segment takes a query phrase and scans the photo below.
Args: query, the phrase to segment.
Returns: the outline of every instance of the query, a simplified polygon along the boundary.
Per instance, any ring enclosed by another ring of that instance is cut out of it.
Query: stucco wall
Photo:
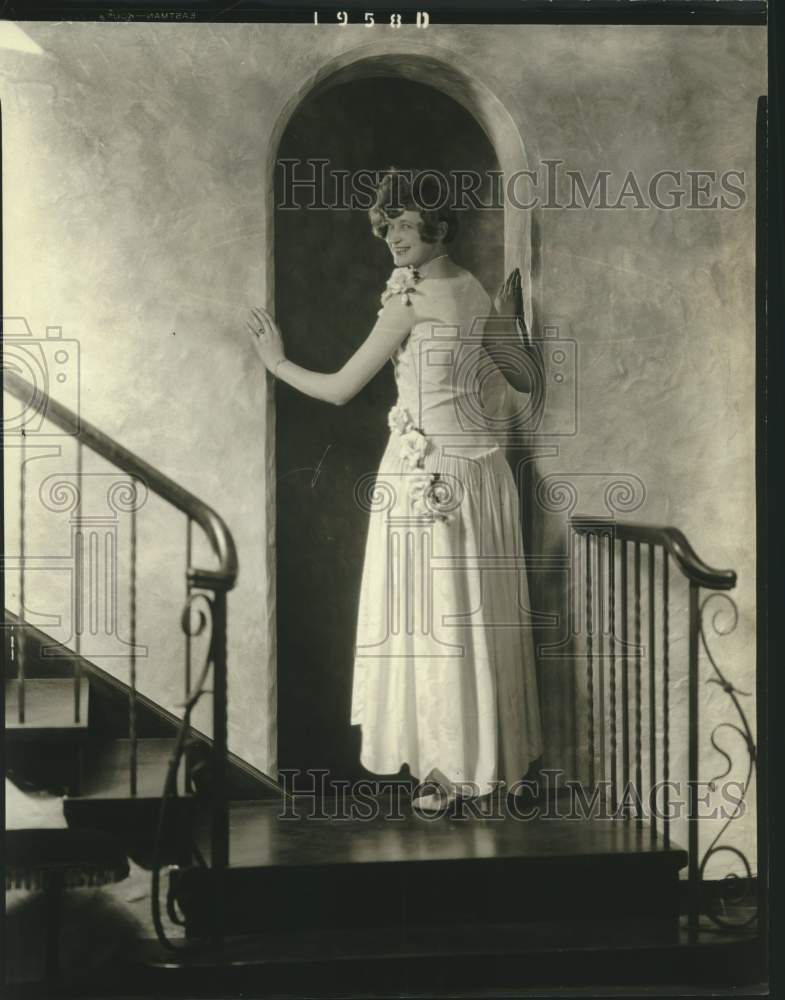
[[[343,53],[418,47],[492,90],[519,128],[531,166],[550,156],[587,175],[610,169],[614,191],[630,169],[645,179],[662,169],[744,170],[747,202],[740,210],[539,210],[535,315],[578,344],[578,431],[538,458],[537,475],[569,479],[578,490],[576,509],[601,512],[608,478],[636,475],[646,489],[634,517],[681,527],[706,562],[738,570],[739,626],[723,643],[722,661],[741,688],[751,690],[754,673],[754,103],[765,87],[764,28],[430,27],[429,31],[246,25],[32,24],[21,25],[45,55],[2,51],[5,314],[26,317],[36,337],[50,324],[80,341],[82,414],[210,503],[226,518],[238,543],[242,575],[230,601],[231,747],[265,771],[275,767],[275,682],[269,620],[272,471],[266,451],[268,411],[264,384],[243,324],[247,305],[269,300],[269,145],[315,72]],[[138,640],[149,645],[141,687],[170,706],[181,698],[181,676],[170,668],[182,647],[177,620],[182,593],[181,526],[150,504],[144,516],[146,586],[141,596]],[[553,663],[544,682],[546,724],[556,766],[565,740],[561,696],[571,664]],[[28,553],[68,552],[64,520],[48,510],[31,529]],[[539,554],[564,551],[566,510],[544,510],[538,520]],[[29,608],[39,614],[52,609],[51,573],[28,584]],[[723,692],[711,686],[702,695],[707,721],[731,718]],[[9,456],[9,495],[17,475]],[[716,755],[706,749],[707,770],[713,771]],[[559,591],[544,583],[548,604]],[[744,821],[749,849],[755,829]]]

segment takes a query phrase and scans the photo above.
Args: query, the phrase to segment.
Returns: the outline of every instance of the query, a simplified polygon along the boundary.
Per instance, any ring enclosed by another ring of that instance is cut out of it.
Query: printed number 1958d
[[[413,19],[413,23],[419,28],[426,28],[430,22],[429,14],[424,11],[417,11]],[[389,19],[389,26],[395,28],[399,28],[405,23],[400,13],[392,13]],[[338,11],[336,14],[336,20],[339,26],[345,26],[350,23],[347,11]],[[375,17],[373,12],[365,12],[362,23],[368,27],[372,27],[376,24]],[[314,25],[319,25],[320,23],[318,11],[314,11],[313,18]],[[328,20],[323,23],[330,23]]]

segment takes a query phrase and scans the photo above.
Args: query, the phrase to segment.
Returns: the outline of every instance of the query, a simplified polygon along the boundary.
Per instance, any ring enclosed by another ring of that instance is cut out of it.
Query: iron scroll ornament
[[[704,651],[716,675],[708,679],[706,683],[719,685],[731,699],[741,724],[722,722],[715,725],[710,734],[711,745],[726,761],[725,770],[710,780],[709,789],[714,792],[718,781],[730,774],[733,762],[730,754],[717,743],[717,735],[720,729],[729,729],[741,736],[744,741],[748,756],[747,772],[740,795],[733,810],[706,850],[700,864],[700,877],[703,882],[706,867],[713,856],[721,852],[728,852],[740,860],[745,870],[746,884],[740,887],[738,874],[730,873],[719,883],[719,892],[706,894],[705,913],[721,929],[734,930],[751,925],[758,917],[757,908],[753,907],[750,914],[737,920],[727,918],[729,906],[742,906],[749,897],[753,871],[748,859],[740,849],[732,845],[718,843],[732,822],[744,813],[744,802],[756,768],[756,746],[748,720],[738,697],[749,697],[749,693],[736,688],[721,671],[712,653],[706,636],[704,610],[709,602],[716,599],[724,600],[731,607],[731,623],[724,629],[718,625],[719,609],[711,617],[712,628],[717,636],[723,637],[733,632],[738,624],[739,615],[737,605],[727,593],[713,592],[704,599],[699,610],[699,632]]]
[[[160,854],[165,828],[166,808],[170,800],[177,797],[177,775],[182,757],[186,750],[192,712],[203,695],[211,693],[205,685],[213,666],[214,613],[212,597],[206,593],[189,591],[181,616],[181,627],[186,636],[193,638],[200,636],[209,628],[209,642],[200,673],[196,682],[188,693],[183,706],[184,710],[174,748],[169,761],[160,807],[151,870],[151,915],[158,940],[168,951],[192,951],[197,947],[203,947],[204,942],[176,943],[169,938],[163,925],[160,908],[160,879],[161,867]],[[167,914],[172,924],[183,926],[183,920],[175,909],[175,901],[171,887],[167,897]],[[207,864],[193,839],[190,845],[194,859],[199,867],[206,868]],[[201,601],[203,606],[194,606]],[[195,620],[191,615],[195,609]]]

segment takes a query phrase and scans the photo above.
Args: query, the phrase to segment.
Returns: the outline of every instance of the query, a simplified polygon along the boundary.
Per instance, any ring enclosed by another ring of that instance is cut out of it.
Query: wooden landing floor
[[[467,813],[461,818],[446,815],[426,818],[415,813],[404,803],[398,811],[390,803],[380,802],[377,816],[364,820],[351,812],[352,803],[340,805],[327,799],[321,806],[311,800],[294,800],[286,804],[274,802],[233,802],[230,814],[230,866],[246,868],[401,863],[524,858],[546,862],[608,858],[639,864],[647,857],[681,868],[687,863],[686,852],[673,843],[666,849],[661,836],[653,836],[650,827],[616,819],[569,819],[543,814],[531,819],[520,818],[502,803],[493,817],[481,817]],[[209,849],[209,831],[204,820],[197,831],[197,841],[204,852]]]
[[[291,802],[234,803],[230,816],[230,862],[224,885],[224,905],[213,901],[209,872],[197,867],[179,871],[175,893],[185,916],[189,938],[205,932],[218,909],[223,909],[227,933],[385,926],[393,933],[414,922],[435,927],[467,921],[555,920],[572,919],[587,921],[608,918],[664,922],[670,935],[679,911],[679,871],[687,862],[686,852],[673,845],[669,848],[636,823],[604,819],[518,818],[503,800],[493,816],[421,816],[402,800],[400,810],[380,799],[378,814],[366,820],[351,812],[361,801],[348,801],[340,811],[335,800],[322,800],[320,819],[316,801],[298,798]],[[209,858],[209,831],[203,818],[195,831],[202,853]]]

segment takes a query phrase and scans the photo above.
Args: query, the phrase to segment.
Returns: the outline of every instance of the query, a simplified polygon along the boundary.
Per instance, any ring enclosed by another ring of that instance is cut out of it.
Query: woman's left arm
[[[529,393],[534,392],[543,377],[543,362],[539,345],[533,343],[526,328],[520,272],[516,267],[510,274],[497,293],[494,303],[495,315],[486,321],[483,338],[483,347],[515,391]]]
[[[402,301],[401,295],[388,298],[379,314],[378,319],[365,341],[338,372],[320,373],[300,366],[286,359],[280,330],[268,312],[262,308],[252,310],[257,326],[248,325],[254,336],[258,352],[267,368],[278,378],[308,396],[337,405],[344,405],[362,389],[390,358],[410,332],[413,324],[413,309]]]

